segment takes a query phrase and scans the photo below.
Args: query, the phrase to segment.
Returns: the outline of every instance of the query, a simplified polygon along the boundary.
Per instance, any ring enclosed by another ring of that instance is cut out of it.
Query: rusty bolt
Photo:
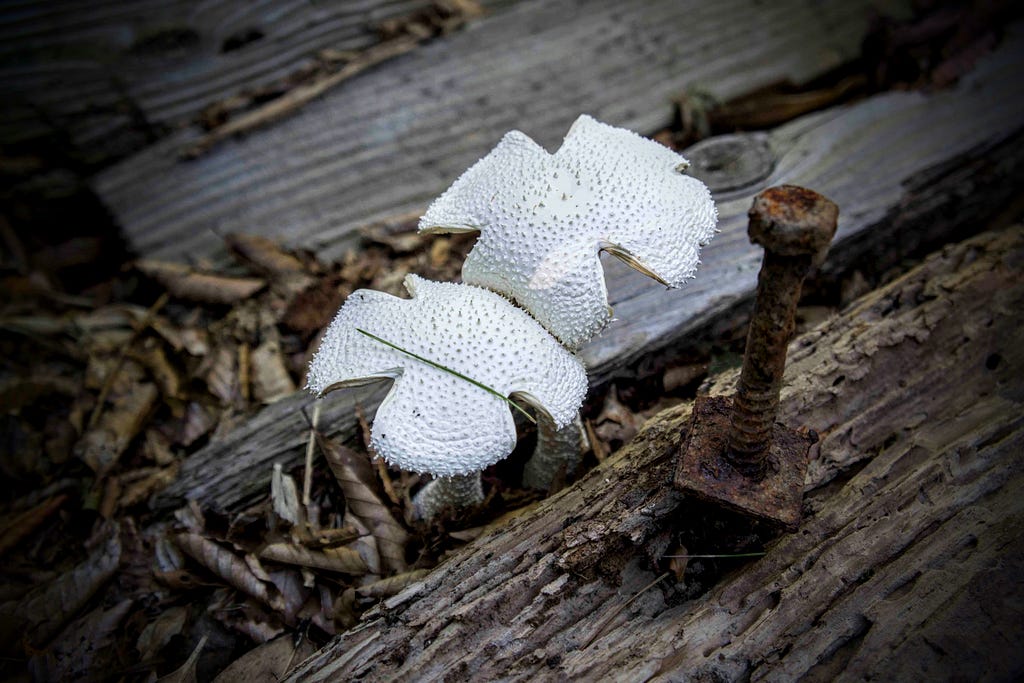
[[[795,327],[795,314],[803,281],[811,267],[823,258],[836,230],[838,207],[823,195],[791,184],[766,189],[756,197],[749,212],[748,234],[751,241],[764,247],[765,251],[759,276],[754,310],[749,328],[739,385],[733,401],[728,457],[732,465],[748,477],[759,480],[765,476],[788,345]]]

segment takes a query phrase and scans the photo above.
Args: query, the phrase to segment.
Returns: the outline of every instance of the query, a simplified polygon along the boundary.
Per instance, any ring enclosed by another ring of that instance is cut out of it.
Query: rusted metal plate
[[[796,529],[801,519],[801,510],[808,449],[818,439],[814,432],[803,434],[776,423],[767,457],[765,476],[758,481],[746,476],[734,467],[727,456],[731,426],[732,399],[725,397],[700,397],[696,400],[686,448],[681,452],[674,481],[675,487],[685,493],[759,519],[775,523],[791,531]]]

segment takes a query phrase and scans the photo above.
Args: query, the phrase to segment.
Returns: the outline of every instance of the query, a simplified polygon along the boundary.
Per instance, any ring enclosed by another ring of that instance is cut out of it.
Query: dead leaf
[[[108,609],[96,608],[64,629],[49,648],[33,657],[28,664],[35,681],[65,681],[94,679],[100,671],[106,670],[113,661],[114,634],[133,604],[132,600],[125,600]]]
[[[141,452],[144,457],[158,465],[165,466],[175,462],[176,458],[170,448],[170,444],[167,438],[156,429],[150,429],[146,433]]]
[[[224,238],[227,247],[244,260],[266,274],[277,277],[305,273],[306,269],[301,260],[285,250],[276,242],[263,236],[239,233],[229,233]]]
[[[34,373],[26,377],[8,377],[0,381],[0,413],[13,413],[45,396],[56,394],[67,396],[74,396],[79,394],[81,383],[69,377],[65,377],[43,371]]]
[[[256,647],[238,659],[226,668],[214,679],[214,683],[280,683],[291,669],[316,652],[316,646],[306,638],[300,638],[297,645],[295,639],[290,633]]]
[[[284,605],[280,596],[271,592],[267,584],[257,577],[243,559],[230,550],[196,533],[185,532],[174,535],[174,540],[183,551],[234,588],[254,598],[276,610],[283,609]]]
[[[419,569],[385,578],[357,588],[356,592],[357,598],[370,599],[380,599],[396,595],[410,585],[419,581],[430,573],[428,569]]]
[[[273,467],[271,482],[271,500],[275,514],[293,526],[301,526],[303,517],[297,487],[292,477],[283,473],[282,466],[276,462]]]
[[[135,268],[158,282],[177,298],[203,303],[218,304],[234,304],[247,299],[266,286],[265,280],[257,278],[243,277],[234,277],[208,273],[198,272],[187,266],[182,264],[143,259],[134,263]]]
[[[189,447],[216,427],[217,423],[217,418],[215,411],[196,401],[192,401],[187,404],[182,418],[173,437],[175,443],[182,446]]]
[[[349,543],[359,537],[360,533],[356,528],[350,525],[346,525],[338,528],[333,528],[319,529],[300,539],[303,545],[316,548],[326,548],[335,547]]]
[[[278,542],[266,545],[259,551],[259,556],[264,559],[305,567],[322,569],[359,576],[368,573],[369,569],[367,563],[359,552],[349,547],[326,548],[321,550],[308,549],[302,546],[284,542]]]
[[[234,345],[220,344],[212,354],[207,355],[198,372],[205,381],[209,392],[218,399],[225,406],[232,405],[237,402],[242,394],[238,363],[238,354]]]
[[[208,637],[203,635],[194,650],[184,664],[178,669],[171,673],[157,679],[157,683],[197,683],[196,668],[200,654],[205,646]]]
[[[94,472],[102,474],[110,470],[133,439],[137,436],[156,404],[159,394],[155,385],[146,381],[133,385],[127,392],[112,397],[109,408],[103,412],[95,425],[89,428],[74,448],[75,455],[83,460]]]
[[[145,367],[165,397],[174,398],[180,397],[181,393],[182,380],[178,372],[169,361],[161,345],[154,339],[147,339],[142,344],[142,349],[133,348],[128,351],[128,356]]]
[[[283,326],[307,336],[327,326],[333,316],[341,305],[346,295],[351,292],[353,288],[340,286],[336,277],[322,279],[314,285],[293,297],[281,317]]]
[[[139,654],[139,660],[146,661],[154,659],[173,637],[181,633],[188,618],[190,608],[186,606],[175,606],[161,611],[154,620],[146,625],[137,639],[135,647]]]
[[[376,539],[381,558],[388,570],[399,573],[406,570],[405,552],[410,535],[391,513],[382,496],[377,490],[378,483],[375,470],[366,456],[325,437],[318,432],[315,437],[345,497],[349,510],[365,524]]]
[[[53,497],[30,509],[4,519],[0,526],[0,557],[23,539],[27,537],[61,507],[67,499],[67,495],[62,494]]]
[[[280,343],[275,334],[275,338],[266,340],[257,347],[251,354],[252,387],[253,395],[256,400],[266,404],[272,403],[296,392],[296,387],[286,367],[280,347]]]
[[[112,577],[120,565],[122,552],[119,524],[109,523],[100,530],[101,540],[84,561],[55,580],[34,590],[16,605],[6,604],[0,607],[0,615],[12,617],[8,619],[0,618],[0,630],[6,642],[17,642],[22,639],[34,648],[42,647],[84,606],[97,590]]]
[[[127,473],[119,478],[122,491],[118,501],[118,508],[129,508],[148,499],[154,494],[162,490],[176,480],[180,467],[180,463],[176,461],[167,467],[161,467],[143,468]]]

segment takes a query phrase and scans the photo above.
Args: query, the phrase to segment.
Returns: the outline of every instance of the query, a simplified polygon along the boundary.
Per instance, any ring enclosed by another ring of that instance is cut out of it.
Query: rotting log
[[[354,241],[356,228],[374,218],[422,208],[508,131],[519,126],[547,147],[556,146],[579,113],[641,131],[654,131],[672,121],[675,99],[686,89],[704,91],[724,100],[782,80],[803,83],[857,58],[871,18],[879,9],[904,13],[910,4],[904,0],[850,0],[833,3],[781,0],[768,6],[755,0],[732,0],[710,3],[699,0],[594,0],[581,4],[526,0],[496,7],[469,28],[386,63],[332,91],[276,125],[217,148],[199,159],[183,163],[180,152],[193,146],[202,133],[194,128],[182,130],[103,173],[94,186],[123,228],[132,248],[144,256],[194,258],[225,253],[217,234],[252,231],[337,257]],[[757,25],[758,40],[751,40],[751,24]]]
[[[689,425],[688,403],[653,417],[633,442],[570,488],[494,526],[415,585],[379,605],[297,669],[288,680],[716,680],[1015,680],[1024,675],[1024,589],[1019,579],[1024,566],[1024,390],[1024,346],[1020,342],[1020,311],[1024,309],[1024,228],[1017,226],[949,246],[894,282],[854,303],[846,312],[792,342],[779,420],[819,431],[806,483],[805,519],[798,532],[776,539],[763,557],[727,575],[705,595],[686,601],[672,578],[649,585],[662,570],[665,547],[683,497],[671,488],[674,461]],[[733,390],[736,372],[713,378],[714,394]]]
[[[924,247],[978,231],[1017,194],[1024,181],[1024,91],[1018,87],[1018,67],[1024,53],[1012,41],[956,88],[931,94],[893,93],[799,119],[767,135],[770,145],[760,145],[761,134],[748,139],[757,149],[772,150],[775,172],[719,202],[721,232],[705,251],[697,278],[678,291],[666,291],[612,259],[605,262],[617,320],[581,350],[594,387],[618,376],[650,371],[651,366],[671,359],[671,349],[687,337],[746,307],[755,287],[760,252],[747,241],[745,219],[751,196],[767,184],[794,182],[822,192],[840,205],[840,231],[824,269],[833,278],[866,265],[884,270]],[[235,510],[266,491],[274,462],[290,467],[300,462],[308,429],[299,409],[312,401],[308,395],[299,394],[270,406],[241,427],[186,459],[178,479],[153,501],[158,508],[171,509],[190,499]],[[379,386],[376,393],[336,392],[325,399],[320,427],[348,438],[355,433],[354,407],[359,403],[370,415],[383,395]]]

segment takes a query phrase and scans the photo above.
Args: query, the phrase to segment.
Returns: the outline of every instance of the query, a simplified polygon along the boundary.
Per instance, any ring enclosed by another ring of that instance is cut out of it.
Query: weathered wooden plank
[[[932,94],[906,93],[885,95],[848,107],[806,117],[777,130],[770,136],[779,158],[772,181],[796,181],[831,195],[841,207],[840,236],[830,252],[829,267],[839,273],[867,254],[880,263],[895,263],[926,243],[977,230],[1020,191],[1024,167],[1022,100],[1024,96],[1016,85],[1017,51],[1013,42],[956,89]],[[607,264],[618,321],[582,350],[593,385],[601,385],[619,373],[635,373],[637,363],[657,352],[671,356],[671,345],[727,314],[753,294],[759,255],[747,242],[744,219],[750,201],[746,191],[720,204],[723,231],[706,251],[697,279],[678,292],[664,291],[612,261]],[[188,498],[232,508],[267,490],[272,463],[298,464],[306,426],[297,409],[312,399],[300,395],[267,407],[257,421],[194,454],[183,465],[180,478],[157,499],[160,506],[174,507]],[[343,392],[329,395],[322,425],[351,434],[353,427],[354,396]],[[363,405],[370,412],[377,404],[367,400]]]
[[[316,3],[294,0],[256,3],[190,0],[127,2],[121,0],[95,2],[5,3],[0,11],[0,95],[6,105],[0,110],[0,142],[7,143],[59,132],[84,151],[101,157],[139,150],[168,128],[191,122],[203,107],[249,89],[270,85],[310,65],[320,49],[358,50],[378,42],[374,26],[384,19],[411,13],[430,5],[430,0],[364,0],[360,2]]]
[[[95,187],[121,223],[132,246],[142,254],[166,257],[208,256],[224,250],[215,234],[237,230],[279,237],[294,245],[321,247],[325,256],[338,256],[352,241],[352,229],[374,217],[423,207],[510,129],[518,126],[549,147],[555,146],[579,112],[642,131],[652,131],[670,121],[674,99],[684,88],[699,86],[724,99],[781,79],[804,81],[855,57],[867,28],[870,0],[836,3],[787,0],[767,5],[753,0],[702,1],[659,0],[625,3],[620,0],[562,3],[529,0],[496,10],[466,30],[374,69],[371,76],[354,79],[280,124],[219,148],[200,159],[185,164],[178,156],[198,138],[195,130],[184,130],[101,175]],[[751,25],[757,25],[759,39],[750,39]]]
[[[781,421],[814,429],[823,437],[812,453],[801,529],[769,545],[765,556],[722,579],[708,594],[687,601],[685,585],[668,578],[651,587],[675,529],[686,526],[684,497],[671,488],[675,456],[687,434],[688,403],[655,416],[629,446],[567,490],[494,527],[413,586],[385,602],[299,667],[289,680],[542,680],[675,681],[1017,679],[1024,671],[1024,631],[1021,626],[1024,501],[1024,346],[1019,345],[1019,312],[1024,306],[1024,229],[1019,226],[947,248],[889,286],[865,297],[845,313],[793,342],[781,406]],[[732,392],[737,372],[714,379],[713,393]]]

